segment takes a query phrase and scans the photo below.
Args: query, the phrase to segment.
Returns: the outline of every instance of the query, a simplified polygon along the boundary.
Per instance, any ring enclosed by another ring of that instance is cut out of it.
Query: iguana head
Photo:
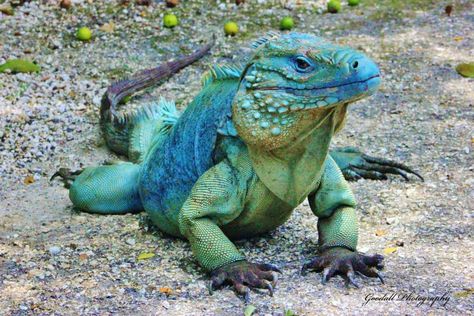
[[[336,45],[315,36],[296,33],[292,33],[260,41],[255,53],[248,63],[242,75],[240,86],[233,105],[233,121],[239,135],[247,144],[270,150],[289,145],[322,122],[331,110],[363,98],[375,92],[380,83],[380,74],[377,65],[365,55],[350,48]]]

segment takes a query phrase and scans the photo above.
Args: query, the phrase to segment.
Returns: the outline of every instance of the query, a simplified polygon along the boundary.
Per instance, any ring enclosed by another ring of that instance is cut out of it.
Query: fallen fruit
[[[166,0],[166,5],[169,7],[174,7],[178,5],[179,4],[179,0]]]
[[[176,15],[172,14],[166,14],[163,19],[163,23],[165,27],[170,28],[172,28],[178,25],[178,19]]]
[[[327,8],[328,12],[333,13],[338,13],[341,9],[341,2],[338,0],[330,0],[327,5]]]
[[[292,18],[290,17],[284,17],[280,22],[280,29],[283,30],[291,30],[294,26],[294,22]]]
[[[60,7],[66,9],[70,9],[70,8],[72,5],[72,1],[70,0],[61,0],[60,5]]]
[[[226,23],[225,23],[224,27],[224,31],[226,35],[228,35],[233,36],[237,34],[239,30],[237,23],[231,21]]]
[[[76,38],[79,40],[84,41],[88,41],[92,38],[92,34],[91,30],[87,27],[81,27],[77,30],[76,34]]]
[[[358,0],[348,0],[348,5],[351,6],[355,6],[359,5],[360,1]]]

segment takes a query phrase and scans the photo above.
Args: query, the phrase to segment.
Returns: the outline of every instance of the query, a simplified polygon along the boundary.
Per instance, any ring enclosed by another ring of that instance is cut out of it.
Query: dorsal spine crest
[[[231,79],[239,79],[245,66],[237,64],[238,65],[218,65],[210,66],[210,69],[203,75],[202,79],[202,83],[203,87],[205,87],[216,81]]]

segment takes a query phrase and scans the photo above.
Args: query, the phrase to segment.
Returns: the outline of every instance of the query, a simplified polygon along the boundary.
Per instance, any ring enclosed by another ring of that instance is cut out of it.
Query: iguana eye
[[[298,68],[299,69],[303,70],[309,68],[310,66],[308,62],[307,61],[300,57],[299,56],[296,60],[296,65]]]
[[[312,66],[310,60],[307,58],[303,56],[297,56],[295,60],[295,66],[297,71],[302,72],[306,72],[310,70],[312,70]]]

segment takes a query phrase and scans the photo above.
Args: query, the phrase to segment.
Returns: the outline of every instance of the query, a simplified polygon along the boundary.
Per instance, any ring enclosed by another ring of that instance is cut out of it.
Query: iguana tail
[[[200,48],[191,54],[173,61],[169,61],[155,68],[142,71],[134,75],[130,78],[115,83],[109,87],[102,98],[100,112],[100,124],[108,147],[115,152],[122,155],[128,155],[130,138],[134,125],[139,120],[136,116],[146,114],[147,117],[154,117],[163,112],[158,108],[163,102],[151,104],[133,112],[117,113],[117,106],[121,100],[130,95],[153,85],[162,80],[167,78],[206,55],[214,43],[214,39],[211,42]]]

